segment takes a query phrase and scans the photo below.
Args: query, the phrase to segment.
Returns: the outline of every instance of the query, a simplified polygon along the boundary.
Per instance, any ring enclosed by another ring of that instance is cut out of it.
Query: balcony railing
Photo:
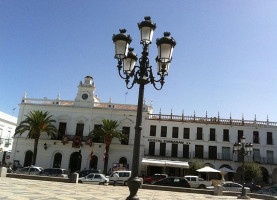
[[[197,158],[198,159],[217,160],[225,160],[239,162],[243,161],[238,157],[238,155],[230,153],[231,154],[225,153],[217,153],[216,155],[212,154],[207,153],[209,152],[204,152],[199,154],[199,152],[187,152],[185,157],[183,154],[179,152],[178,151],[179,155],[178,157],[172,157],[171,155],[171,151],[166,151],[166,156],[160,156],[156,151],[156,154],[155,155],[151,155],[148,153],[148,149],[145,149],[145,154],[143,155],[150,158],[153,157],[160,157],[160,159],[171,159],[182,160],[193,159]],[[262,164],[272,164],[276,165],[277,163],[277,157],[276,159],[269,157],[257,157],[253,158],[253,156],[246,156],[245,158],[245,162],[256,162]]]
[[[228,119],[222,119],[218,117],[199,117],[193,116],[175,115],[151,114],[149,114],[148,117],[149,120],[153,120],[170,121],[175,121],[184,122],[197,123],[214,124],[227,125],[246,126],[251,126],[270,127],[275,127],[277,126],[277,122],[261,121],[254,120],[250,120]]]
[[[48,105],[53,105],[58,106],[56,105],[63,106],[76,106],[74,101],[65,100],[53,99],[43,98],[45,99],[22,98],[22,104],[29,104]],[[137,110],[137,106],[136,105],[124,104],[103,103],[101,102],[94,102],[93,106],[96,108],[107,109],[130,110],[135,111]],[[151,109],[149,108],[151,107],[147,107],[147,110]]]
[[[224,154],[220,153],[214,154],[210,154],[207,152],[203,152],[203,154],[201,154],[193,152],[186,152],[184,157],[183,154],[179,152],[179,156],[174,158],[181,159],[196,159],[194,158],[201,159],[219,160],[233,160],[233,158],[232,154]],[[171,151],[166,151],[166,156],[162,156],[164,157],[168,157],[173,158],[171,155]],[[148,156],[159,156],[159,154],[151,155],[148,153],[148,149],[145,150],[145,155]]]
[[[95,140],[92,142],[99,143],[104,143],[104,140],[99,138],[96,139],[95,137]],[[68,141],[73,141],[73,138],[74,140],[75,135],[66,135],[68,139]],[[86,142],[87,138],[87,136],[82,136],[81,138],[81,142]],[[62,138],[60,135],[58,138],[52,139],[55,140],[62,140]]]

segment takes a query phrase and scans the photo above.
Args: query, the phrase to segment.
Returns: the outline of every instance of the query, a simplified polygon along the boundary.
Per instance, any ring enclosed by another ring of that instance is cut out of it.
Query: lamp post
[[[138,23],[141,39],[140,43],[143,47],[142,55],[139,59],[139,65],[136,67],[137,55],[133,52],[134,48],[128,48],[132,40],[129,34],[128,36],[125,29],[120,29],[120,34],[114,34],[112,38],[115,45],[115,59],[119,60],[117,66],[120,77],[125,80],[126,86],[129,90],[133,87],[135,83],[139,85],[139,90],[137,112],[135,130],[134,148],[133,152],[132,167],[132,175],[128,182],[128,186],[131,194],[127,198],[127,200],[135,200],[139,199],[137,195],[138,188],[140,187],[141,181],[138,177],[140,156],[140,145],[142,126],[142,113],[143,109],[144,87],[146,84],[151,83],[156,90],[161,90],[164,84],[164,77],[168,75],[169,66],[172,59],[172,55],[173,49],[176,44],[175,40],[171,37],[169,32],[165,32],[163,37],[156,40],[158,51],[158,56],[156,57],[158,81],[156,80],[153,74],[152,68],[149,64],[149,60],[148,56],[149,46],[152,42],[153,33],[156,28],[156,24],[152,22],[150,17],[148,15],[143,22]]]
[[[247,156],[251,154],[253,150],[253,145],[250,143],[245,143],[245,138],[243,135],[239,143],[235,143],[233,146],[233,153],[237,153],[242,159],[242,180],[243,186],[242,191],[240,196],[238,196],[238,199],[248,199],[251,197],[247,196],[246,191],[244,186],[245,178],[245,156]]]

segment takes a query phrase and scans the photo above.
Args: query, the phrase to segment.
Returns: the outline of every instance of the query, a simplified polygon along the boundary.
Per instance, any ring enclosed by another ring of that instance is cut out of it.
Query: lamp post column
[[[245,145],[246,144],[242,143],[242,147],[240,152],[242,157],[242,184],[243,186],[241,196],[244,197],[246,196],[245,185],[244,187],[245,177],[245,156],[248,154],[245,154]]]
[[[234,147],[233,153],[237,153],[239,157],[238,156],[238,160],[239,162],[241,158],[242,160],[242,188],[241,195],[238,196],[238,199],[251,199],[249,198],[251,197],[247,196],[244,184],[245,180],[245,157],[253,151],[253,145],[250,143],[245,143],[245,138],[243,135],[240,141],[242,142],[240,143],[235,143],[233,147]]]
[[[127,200],[135,200],[139,199],[137,196],[137,192],[139,187],[141,183],[141,179],[139,177],[138,179],[138,174],[140,155],[140,145],[142,126],[142,114],[143,108],[144,88],[144,84],[142,83],[140,83],[139,90],[138,102],[137,113],[135,131],[134,148],[133,152],[132,169],[132,175],[128,182],[128,183],[130,194],[127,198]]]

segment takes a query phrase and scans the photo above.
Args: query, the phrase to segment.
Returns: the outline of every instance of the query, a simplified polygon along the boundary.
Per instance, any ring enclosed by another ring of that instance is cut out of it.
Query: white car
[[[241,192],[243,187],[242,185],[237,183],[231,182],[224,182],[220,185],[222,185],[223,191],[230,191]]]
[[[82,177],[78,179],[78,183],[88,183],[92,184],[107,185],[109,184],[109,178],[108,178],[103,174],[92,173],[84,177]]]
[[[42,174],[42,173],[44,169],[42,167],[32,166],[28,166],[30,167],[25,167],[17,170],[16,173],[19,174],[25,174],[34,175],[38,175]]]
[[[119,175],[119,178],[117,182],[120,184],[122,184],[126,186],[127,186],[127,182],[128,180],[131,176],[131,171],[115,171],[109,176],[105,176],[112,182],[114,179],[113,174],[116,173]]]

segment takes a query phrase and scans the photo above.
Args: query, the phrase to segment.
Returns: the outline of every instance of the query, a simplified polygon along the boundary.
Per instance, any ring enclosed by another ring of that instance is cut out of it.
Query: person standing
[[[118,172],[117,174],[116,171],[113,175],[113,186],[117,186],[117,182],[119,178]]]

